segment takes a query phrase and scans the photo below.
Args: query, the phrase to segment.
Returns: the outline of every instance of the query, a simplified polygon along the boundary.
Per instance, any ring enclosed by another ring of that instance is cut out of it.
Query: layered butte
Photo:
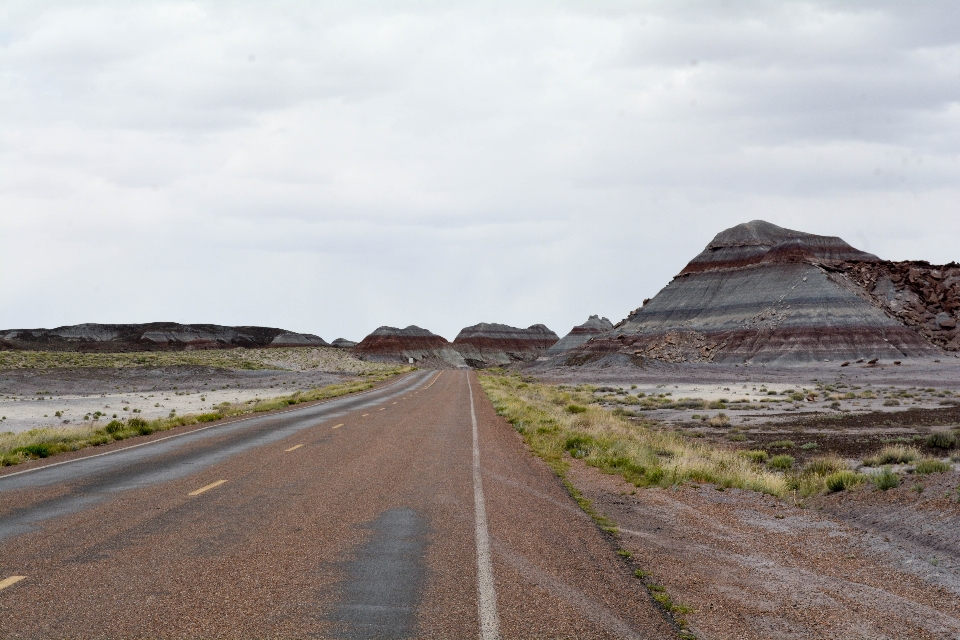
[[[559,337],[543,324],[536,324],[524,329],[496,323],[480,323],[461,330],[452,345],[470,366],[481,367],[509,364],[513,362],[535,360],[558,341]]]
[[[573,327],[570,332],[547,350],[544,355],[550,357],[554,357],[580,347],[588,341],[613,329],[613,325],[609,319],[600,317],[592,314],[583,324]]]
[[[786,364],[820,361],[888,359],[935,356],[943,353],[940,347],[916,329],[920,324],[940,336],[945,345],[956,339],[954,314],[960,304],[939,302],[936,308],[924,307],[909,296],[918,288],[904,285],[903,268],[898,271],[900,285],[893,284],[887,263],[872,255],[855,249],[841,239],[788,230],[762,221],[754,221],[723,231],[660,292],[607,333],[571,352],[569,363],[584,362],[606,354],[616,353],[675,362],[779,363]],[[940,284],[927,286],[924,301],[952,295],[956,301],[956,283],[945,269],[935,270]],[[909,298],[912,327],[896,306]]]
[[[402,329],[383,325],[367,336],[353,348],[354,353],[365,360],[388,362],[408,362],[412,359],[417,364],[429,366],[445,366],[466,367],[464,360],[446,339],[425,329],[412,325]]]
[[[244,326],[235,327],[206,324],[187,325],[169,322],[142,324],[84,324],[47,329],[17,329],[0,331],[0,350],[89,351],[111,352],[204,349],[299,347],[328,346],[324,340],[316,335],[296,333],[277,328]]]

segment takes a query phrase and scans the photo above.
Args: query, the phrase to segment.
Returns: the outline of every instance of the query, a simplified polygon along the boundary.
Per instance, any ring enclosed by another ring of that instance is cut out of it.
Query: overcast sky
[[[722,229],[757,218],[787,227],[841,238],[886,259],[960,260],[960,3],[754,2],[567,3],[51,2],[4,0],[0,14],[0,328],[52,327],[66,324],[168,321],[272,326],[358,340],[380,325],[419,325],[452,339],[463,326],[487,320],[521,326],[543,322],[561,335],[596,312],[617,321],[654,294]]]

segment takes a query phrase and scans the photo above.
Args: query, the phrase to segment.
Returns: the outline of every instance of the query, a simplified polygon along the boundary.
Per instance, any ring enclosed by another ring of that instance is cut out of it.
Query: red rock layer
[[[481,323],[462,329],[452,344],[469,364],[476,367],[507,364],[517,361],[529,361],[534,360],[547,349],[559,341],[559,336],[542,324],[537,324],[524,329],[496,323]]]
[[[446,339],[425,329],[412,325],[403,329],[385,326],[380,327],[365,338],[353,348],[353,352],[363,359],[392,362],[408,362],[411,357],[417,363],[433,365],[445,363],[454,366],[466,366],[462,358]]]

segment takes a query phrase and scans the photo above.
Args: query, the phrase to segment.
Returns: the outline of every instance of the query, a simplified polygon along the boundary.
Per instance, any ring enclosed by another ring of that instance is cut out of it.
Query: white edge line
[[[477,420],[475,410],[469,371],[467,375],[472,426],[473,458],[473,477],[475,504],[477,567],[478,608],[481,640],[497,640],[500,638],[495,586],[490,549],[489,537],[482,484]]]
[[[7,474],[0,475],[0,482],[7,478],[51,468],[57,466],[73,463],[118,453],[144,446],[151,445],[170,439],[193,434],[211,428],[220,427],[266,416],[253,415],[226,423],[217,423],[182,433],[167,436],[153,440],[101,453],[79,457],[74,459],[57,462]],[[402,379],[378,389],[370,389],[359,393],[352,397],[357,397],[387,388],[400,383]],[[279,415],[289,412],[301,410],[309,407],[299,407],[280,411],[267,415]],[[327,399],[332,401],[344,396]],[[321,404],[325,401],[321,401],[316,404]]]

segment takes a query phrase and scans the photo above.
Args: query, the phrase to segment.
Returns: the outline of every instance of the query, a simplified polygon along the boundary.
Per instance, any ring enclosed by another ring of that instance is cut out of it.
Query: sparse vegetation
[[[925,475],[933,473],[941,473],[950,471],[952,467],[950,464],[934,458],[927,458],[917,462],[914,469],[915,473],[922,475]]]
[[[957,437],[955,433],[948,431],[943,431],[939,432],[934,432],[927,436],[924,442],[926,446],[933,448],[946,449],[954,449],[957,445]]]
[[[759,467],[735,452],[716,449],[705,444],[691,441],[678,433],[662,432],[651,428],[651,423],[632,422],[597,405],[590,389],[562,389],[548,385],[525,382],[517,375],[489,369],[480,374],[481,384],[500,415],[505,417],[524,438],[536,454],[542,458],[563,478],[568,464],[568,456],[577,458],[606,472],[620,475],[637,486],[669,486],[691,481],[755,490],[774,495],[783,495],[787,489],[783,477]],[[586,412],[571,415],[562,408],[572,403],[586,406]]]
[[[770,458],[767,464],[771,469],[786,471],[793,467],[795,460],[792,456],[786,455],[777,455]]]
[[[789,449],[794,447],[795,443],[790,440],[778,440],[770,443],[769,446],[770,448],[774,448]]]
[[[889,467],[884,467],[881,471],[875,474],[871,478],[871,480],[877,489],[884,491],[890,489],[899,487],[900,483],[900,479],[898,475],[892,471]]]
[[[921,457],[920,451],[913,447],[899,444],[897,445],[887,446],[882,449],[874,456],[867,457],[864,461],[864,465],[874,467],[883,465],[911,463]]]
[[[849,470],[840,470],[825,476],[824,481],[825,487],[831,492],[836,492],[859,487],[865,483],[866,477],[862,474],[858,474]]]

